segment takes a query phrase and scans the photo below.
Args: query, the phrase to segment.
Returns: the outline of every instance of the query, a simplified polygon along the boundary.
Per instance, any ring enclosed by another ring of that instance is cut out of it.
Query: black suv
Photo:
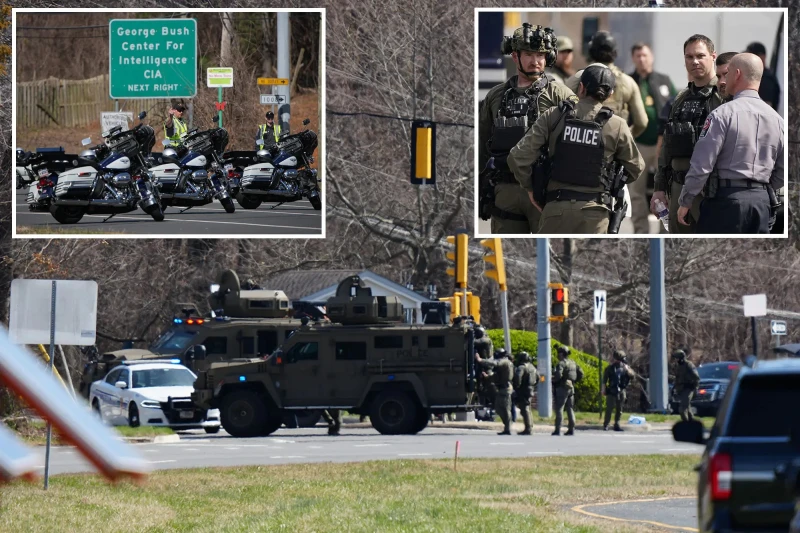
[[[696,469],[699,473],[698,494],[698,525],[701,532],[787,531],[794,512],[793,494],[787,488],[787,474],[793,461],[800,459],[800,386],[800,359],[786,359],[758,362],[753,367],[743,366],[734,374],[709,437],[705,438],[702,424],[698,421],[679,422],[673,428],[673,435],[678,441],[702,444],[706,446],[701,462]]]
[[[719,362],[702,364],[697,367],[700,380],[691,403],[694,412],[699,416],[716,416],[718,410],[729,386],[733,374],[742,364],[737,361]],[[678,400],[673,391],[673,386],[671,383],[669,387],[670,397],[670,406],[673,414],[678,414]]]

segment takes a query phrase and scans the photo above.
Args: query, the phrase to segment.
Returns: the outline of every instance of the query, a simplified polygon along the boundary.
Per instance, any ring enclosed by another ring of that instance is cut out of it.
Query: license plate
[[[189,419],[193,418],[194,414],[192,411],[181,411],[179,416],[180,416],[181,419]]]
[[[38,172],[38,176],[42,178],[45,178],[49,176],[49,171],[46,169],[40,169]]]

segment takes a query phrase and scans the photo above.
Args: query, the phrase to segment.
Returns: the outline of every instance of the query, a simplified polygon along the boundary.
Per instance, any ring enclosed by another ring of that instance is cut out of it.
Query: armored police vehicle
[[[276,431],[286,413],[311,409],[344,409],[353,413],[369,415],[374,428],[383,434],[416,434],[426,426],[432,414],[470,410],[474,396],[475,378],[472,322],[459,320],[455,325],[412,325],[400,323],[404,315],[402,305],[395,297],[374,296],[357,276],[351,276],[340,283],[336,294],[327,303],[328,322],[307,322],[296,331],[266,360],[253,359],[247,362],[220,362],[207,365],[207,370],[195,369],[198,377],[192,399],[199,408],[220,408],[223,428],[234,437],[264,436]],[[205,355],[204,347],[195,347],[195,363],[201,363]]]
[[[195,362],[195,371],[202,369],[204,364],[219,361],[264,357],[270,354],[301,326],[301,321],[294,315],[324,316],[315,308],[291,309],[289,300],[283,291],[254,288],[243,289],[235,272],[228,270],[223,273],[218,284],[213,285],[208,301],[211,312],[201,316],[192,304],[181,305],[181,314],[173,318],[171,326],[147,349],[124,349],[101,353],[87,350],[89,361],[85,366],[79,390],[87,399],[90,384],[104,376],[112,369],[124,361],[173,358],[184,364],[187,349],[195,345],[204,345],[207,354],[204,362]],[[295,419],[300,426],[314,425],[321,417],[320,411],[299,414],[286,423],[294,425]]]

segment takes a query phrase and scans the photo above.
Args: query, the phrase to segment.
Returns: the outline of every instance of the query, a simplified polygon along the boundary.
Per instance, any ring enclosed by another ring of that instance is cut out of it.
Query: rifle
[[[618,166],[616,171],[613,175],[611,182],[610,192],[612,203],[612,209],[609,218],[608,234],[618,234],[623,219],[627,210],[627,203],[624,198],[624,187],[627,177],[624,173],[624,169],[621,164],[617,164]],[[610,172],[614,172],[614,166]]]

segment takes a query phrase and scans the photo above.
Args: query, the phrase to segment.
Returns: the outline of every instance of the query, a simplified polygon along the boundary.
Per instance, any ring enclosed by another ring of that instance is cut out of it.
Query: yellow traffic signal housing
[[[467,309],[462,312],[461,305],[463,296],[463,292],[455,292],[453,297],[438,299],[441,301],[445,301],[450,302],[451,308],[451,322],[453,322],[457,316],[472,316],[477,324],[480,324],[480,297],[469,291],[466,293],[467,297]]]
[[[476,324],[481,324],[480,311],[480,297],[469,292],[467,294],[468,310],[467,314],[473,317]]]
[[[447,237],[447,241],[454,245],[454,251],[450,251],[446,252],[446,258],[454,262],[454,266],[446,269],[447,275],[454,277],[457,288],[466,288],[467,284],[468,245],[468,235],[464,233]]]
[[[569,299],[567,287],[560,283],[552,283],[547,285],[551,292],[551,307],[550,314],[548,318],[550,322],[563,322],[568,316],[568,305]]]
[[[486,269],[485,274],[488,277],[496,280],[503,291],[507,290],[506,275],[501,240],[500,238],[489,238],[480,241],[480,244],[488,248],[494,253],[487,253],[484,257],[484,261],[492,265]]]
[[[460,310],[461,304],[460,293],[457,293],[452,297],[439,298],[439,301],[446,302],[450,303],[450,321],[454,322],[455,318],[461,315]]]
[[[436,153],[436,142],[435,123],[424,121],[415,121],[412,123],[411,170],[410,182],[415,185],[434,185],[436,181],[436,167],[435,163]]]

